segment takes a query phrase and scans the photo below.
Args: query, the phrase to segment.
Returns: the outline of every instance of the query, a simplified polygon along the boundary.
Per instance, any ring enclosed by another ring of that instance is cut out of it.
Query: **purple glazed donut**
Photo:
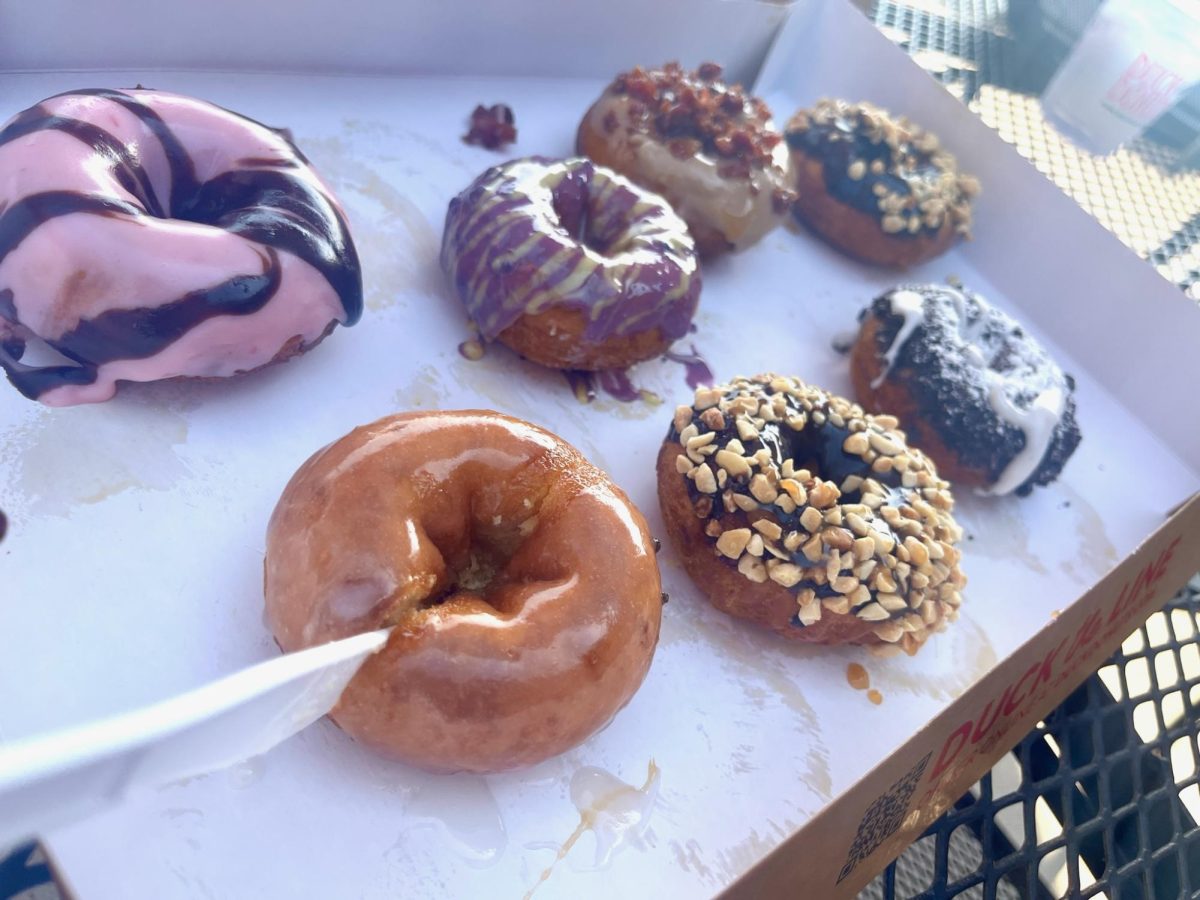
[[[531,157],[508,162],[487,170],[449,204],[440,261],[452,285],[485,340],[499,340],[527,358],[553,368],[594,370],[620,368],[657,356],[686,332],[697,307],[701,284],[697,252],[686,225],[662,198],[638,187],[623,177],[582,158],[559,160]]]

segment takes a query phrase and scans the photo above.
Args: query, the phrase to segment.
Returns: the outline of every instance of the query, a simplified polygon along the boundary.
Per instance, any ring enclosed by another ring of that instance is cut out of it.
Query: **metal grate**
[[[1195,299],[1200,300],[1200,169],[1183,164],[1181,151],[1144,139],[1103,158],[1078,150],[1045,120],[1036,97],[1068,50],[1070,37],[1079,31],[1099,3],[1095,0],[1069,2],[1036,0],[1009,0],[878,0],[873,17],[881,31],[905,50],[951,93],[965,102],[1006,140],[1114,234]]]
[[[1009,755],[860,895],[860,900],[969,897],[988,898],[1109,898],[1113,900],[1167,900],[1200,894],[1200,749],[1197,745],[1200,702],[1200,583],[1199,575],[1160,612],[1153,614],[1106,664],[1020,742]]]
[[[1005,0],[912,0],[905,2],[882,0],[875,6],[874,23],[889,38],[900,45],[930,74],[959,99],[969,102],[983,83],[1009,84],[1014,59],[1015,45],[1008,28]]]

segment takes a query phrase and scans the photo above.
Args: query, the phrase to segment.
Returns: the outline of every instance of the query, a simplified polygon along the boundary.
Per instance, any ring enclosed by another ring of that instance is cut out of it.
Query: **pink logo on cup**
[[[1142,52],[1105,94],[1105,105],[1114,112],[1139,122],[1147,122],[1163,111],[1171,102],[1183,83],[1183,76],[1155,61]]]

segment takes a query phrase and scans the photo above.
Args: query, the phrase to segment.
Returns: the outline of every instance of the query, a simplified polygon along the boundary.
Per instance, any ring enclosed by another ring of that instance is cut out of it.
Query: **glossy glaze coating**
[[[158,91],[90,89],[54,96],[18,114],[0,130],[0,364],[19,391],[52,406],[109,400],[119,381],[153,381],[167,378],[228,376],[258,368],[317,343],[336,323],[353,324],[361,314],[362,292],[358,262],[340,206],[291,142],[281,133],[203,101]],[[56,365],[31,365],[24,359],[29,341],[42,340],[68,360]]]
[[[709,63],[690,73],[674,63],[659,69],[621,73],[584,115],[577,134],[577,151],[664,196],[686,222],[705,257],[753,245],[784,219],[792,198],[788,150],[764,102],[723,81],[720,67]]]
[[[449,204],[440,259],[451,283],[485,340],[506,339],[508,329],[523,329],[534,317],[544,317],[545,360],[526,352],[538,361],[569,368],[611,368],[648,358],[685,333],[697,305],[701,283],[694,247],[685,224],[662,199],[639,188],[621,176],[583,159],[555,160],[537,157],[514,160],[486,171]],[[635,338],[643,334],[655,337],[636,360],[594,362],[598,351],[608,342]]]
[[[350,685],[332,716],[349,734],[389,755],[434,771],[494,771],[533,764],[577,745],[605,724],[630,698],[647,672],[658,636],[662,598],[652,540],[641,515],[607,476],[557,437],[535,426],[490,411],[400,414],[357,429],[305,462],[286,488],[269,525],[265,573],[267,619],[282,649],[291,651],[386,625],[396,626],[385,649],[371,658]]]

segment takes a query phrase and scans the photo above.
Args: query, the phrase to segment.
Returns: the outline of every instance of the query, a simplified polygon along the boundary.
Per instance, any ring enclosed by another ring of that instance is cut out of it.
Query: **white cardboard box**
[[[1077,377],[1083,443],[1058,483],[1025,499],[959,496],[968,586],[962,619],[913,658],[878,659],[859,649],[798,648],[720,615],[703,602],[667,548],[662,558],[667,605],[659,654],[643,688],[610,727],[576,750],[528,771],[490,777],[432,777],[372,756],[325,721],[247,766],[139,796],[125,808],[48,836],[50,848],[83,899],[178,896],[521,896],[537,885],[536,897],[710,895],[734,884],[745,895],[849,896],[1200,565],[1200,503],[1183,504],[1200,488],[1200,442],[1186,390],[1200,380],[1200,310],[1061,194],[844,3],[796,3],[764,64],[759,86],[781,119],[822,94],[878,100],[931,126],[984,183],[974,241],[904,277],[939,280],[952,273],[1022,319]],[[289,128],[346,204],[364,265],[368,314],[299,361],[228,384],[131,386],[104,406],[49,411],[5,391],[0,400],[0,504],[12,521],[0,557],[0,739],[13,738],[156,700],[277,652],[260,618],[264,525],[281,488],[304,457],[353,426],[401,409],[489,406],[550,426],[614,475],[660,532],[652,462],[674,404],[688,395],[680,366],[662,360],[636,367],[633,380],[664,398],[664,405],[577,402],[560,377],[494,347],[480,363],[458,356],[467,321],[436,266],[447,201],[498,156],[459,141],[474,103],[505,101],[515,108],[521,138],[510,154],[569,155],[579,117],[617,69],[642,61],[728,59],[749,73],[787,11],[772,5],[675,1],[643,10],[647,27],[603,32],[600,12],[528,1],[510,25],[479,4],[470,16],[409,3],[385,10],[357,0],[332,13],[314,4],[217,4],[209,17],[179,3],[135,12],[132,1],[84,11],[69,34],[49,28],[57,6],[0,10],[0,66],[51,70],[0,73],[0,108],[6,116],[54,92],[82,86],[143,84],[192,93]],[[806,234],[779,230],[750,251],[708,266],[695,340],[719,376],[778,369],[848,393],[846,362],[829,343],[896,274],[851,264]],[[601,817],[608,859],[590,831],[537,883],[581,820],[569,787],[587,780],[592,766],[626,782],[625,823]],[[876,707],[846,682],[847,664],[862,662],[885,701]],[[258,56],[245,34],[280,20],[289,39]],[[354,74],[285,74],[250,70],[309,67]]]

